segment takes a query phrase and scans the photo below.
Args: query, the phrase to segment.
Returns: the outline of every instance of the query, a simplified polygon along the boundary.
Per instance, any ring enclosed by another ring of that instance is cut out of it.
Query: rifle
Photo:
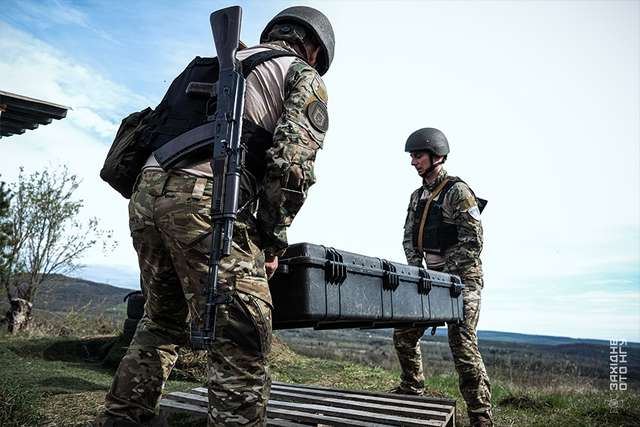
[[[240,69],[240,65],[235,56],[239,43],[242,10],[238,5],[213,12],[210,16],[210,20],[219,63],[219,78],[217,84],[217,108],[213,116],[209,116],[207,124],[201,127],[213,133],[212,137],[213,143],[213,156],[211,162],[213,173],[213,190],[211,212],[213,228],[205,316],[203,329],[198,329],[196,322],[192,323],[191,342],[193,349],[205,349],[215,338],[216,311],[218,305],[232,303],[232,297],[228,293],[218,294],[218,276],[221,259],[230,254],[234,225],[237,215],[240,177],[243,164],[244,151],[240,142],[244,104],[245,80]]]

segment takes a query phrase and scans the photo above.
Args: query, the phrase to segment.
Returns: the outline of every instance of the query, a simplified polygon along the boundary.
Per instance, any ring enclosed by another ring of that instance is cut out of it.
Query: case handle
[[[327,260],[325,264],[325,280],[329,283],[333,284],[340,285],[346,280],[347,276],[347,268],[343,261],[343,257],[338,251],[333,248],[327,248],[326,256]]]
[[[429,275],[427,271],[421,268],[419,270],[418,289],[418,293],[424,295],[428,295],[432,288],[432,282]]]
[[[382,267],[384,272],[383,277],[383,289],[395,291],[399,285],[399,277],[396,271],[396,267],[388,260],[382,259]]]
[[[450,295],[455,298],[457,298],[462,292],[464,288],[464,286],[461,282],[460,278],[456,276],[451,276],[451,280]]]

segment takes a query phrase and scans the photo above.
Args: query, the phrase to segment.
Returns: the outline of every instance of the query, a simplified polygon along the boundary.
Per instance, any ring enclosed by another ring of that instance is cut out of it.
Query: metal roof
[[[66,117],[68,107],[11,93],[0,91],[0,138],[17,134],[22,134],[28,129],[35,129],[40,125],[47,125],[54,119],[58,120]]]

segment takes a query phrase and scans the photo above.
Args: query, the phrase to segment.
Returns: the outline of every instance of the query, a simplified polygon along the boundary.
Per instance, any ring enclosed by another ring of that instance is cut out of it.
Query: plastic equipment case
[[[308,327],[319,329],[350,328],[376,328],[418,325],[439,326],[447,322],[457,322],[463,319],[463,286],[459,277],[429,270],[307,243],[290,245],[279,261],[279,268],[269,283],[274,304],[273,321],[274,329],[286,329]]]

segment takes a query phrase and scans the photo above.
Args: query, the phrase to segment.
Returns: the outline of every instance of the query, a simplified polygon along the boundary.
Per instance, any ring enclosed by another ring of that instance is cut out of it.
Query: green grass
[[[9,427],[40,425],[48,423],[64,426],[85,426],[101,411],[105,395],[111,382],[113,371],[94,361],[96,352],[104,351],[105,337],[86,338],[54,337],[35,338],[0,336],[0,425]],[[492,388],[497,426],[633,426],[640,418],[640,396],[636,391],[612,392],[574,389],[560,390],[525,387],[504,381],[493,381]],[[295,353],[276,338],[271,362],[273,380],[359,390],[386,391],[397,385],[400,372],[359,363],[302,356]],[[203,356],[184,351],[172,379],[167,383],[166,391],[187,390],[204,383]],[[466,422],[464,405],[458,390],[457,376],[453,372],[428,377],[427,388],[432,395],[456,399],[459,425]]]
[[[101,411],[105,395],[111,383],[113,371],[94,361],[85,361],[84,355],[77,349],[82,349],[84,344],[93,341],[74,338],[39,338],[33,339],[1,337],[0,342],[0,384],[11,385],[9,392],[3,393],[0,387],[0,397],[15,394],[17,404],[12,407],[3,402],[0,406],[0,426],[30,426],[39,424],[36,420],[44,420],[63,426],[85,426]],[[169,381],[166,387],[167,391],[185,390],[198,385],[192,382],[178,381]],[[14,419],[13,425],[2,417]],[[66,353],[59,350],[68,348]]]

